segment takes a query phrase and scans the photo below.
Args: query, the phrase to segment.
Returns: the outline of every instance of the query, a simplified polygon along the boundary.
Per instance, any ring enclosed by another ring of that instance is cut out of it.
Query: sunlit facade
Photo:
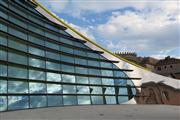
[[[127,76],[126,72],[131,72],[134,70],[120,69],[113,63],[119,62],[109,60],[102,56],[103,51],[96,51],[84,45],[84,41],[75,38],[66,32],[65,33],[66,27],[58,25],[50,21],[34,9],[36,6],[30,2],[23,0],[0,0],[0,111],[5,111],[35,108],[53,107],[73,105],[119,104],[127,102],[136,95],[136,85],[135,87],[131,79],[139,80],[139,78],[131,78]]]

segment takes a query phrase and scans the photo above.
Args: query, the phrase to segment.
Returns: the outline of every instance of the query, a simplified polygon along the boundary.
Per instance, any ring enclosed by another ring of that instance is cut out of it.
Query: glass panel
[[[21,31],[14,28],[9,27],[8,32],[9,33],[17,37],[21,38],[25,40],[27,40],[27,34]]]
[[[90,93],[93,94],[102,94],[102,87],[98,87],[90,86]]]
[[[62,78],[63,82],[71,83],[75,83],[75,76],[71,75],[62,74]]]
[[[62,93],[62,90],[61,85],[55,84],[47,84],[47,93]]]
[[[54,40],[58,40],[60,38],[58,36],[53,34],[46,31],[45,32],[45,36]]]
[[[75,51],[71,48],[66,47],[62,46],[61,47],[61,51],[68,53],[73,54],[73,51]]]
[[[0,96],[0,111],[6,111],[7,109],[7,97],[5,96]]]
[[[120,104],[128,101],[128,99],[129,101],[128,96],[118,96],[118,103]]]
[[[127,77],[127,76],[124,72],[120,71],[114,71],[114,77]]]
[[[8,93],[28,93],[28,82],[16,81],[8,81]]]
[[[112,68],[112,63],[104,62],[99,63],[101,64],[101,67],[110,68]]]
[[[90,96],[78,96],[78,104],[82,105],[85,104],[91,104],[90,100]]]
[[[135,86],[133,82],[134,81],[128,80],[127,81],[127,85],[130,85],[131,87],[131,89],[133,93],[133,95],[136,95],[136,88],[133,86]]]
[[[61,55],[61,61],[72,63],[74,63],[74,58],[72,57],[67,56],[63,55]]]
[[[92,75],[101,75],[101,74],[100,70],[96,69],[90,69],[89,67],[89,74]]]
[[[3,32],[7,32],[7,25],[5,25],[5,24],[0,22],[0,30],[5,31]]]
[[[8,110],[24,109],[30,108],[29,107],[29,105],[28,100],[29,102],[28,96],[8,96]]]
[[[63,105],[62,96],[48,96],[48,106],[62,106]]]
[[[97,84],[101,85],[102,83],[101,82],[101,78],[91,77],[89,77],[89,80],[90,84]]]
[[[103,93],[106,94],[115,94],[115,90],[114,87],[104,87],[105,92]]]
[[[30,108],[34,108],[43,107],[47,106],[47,100],[46,96],[30,96]]]
[[[87,60],[78,58],[75,58],[75,64],[87,65]]]
[[[106,104],[116,104],[116,100],[115,96],[105,96]]]
[[[61,74],[53,73],[47,72],[47,81],[51,81],[60,82],[61,80]]]
[[[87,52],[88,56],[89,57],[94,58],[98,58],[96,59],[100,58],[100,55],[96,53],[91,52]]]
[[[43,60],[38,59],[34,58],[29,58],[29,65],[35,67],[45,68],[45,61]]]
[[[3,10],[0,11],[0,16],[4,18],[4,19],[8,19],[8,17],[7,13]]]
[[[29,89],[30,91],[28,92],[33,93],[46,93],[46,84],[42,83],[36,83],[30,82],[29,85]]]
[[[76,86],[74,85],[63,85],[63,93],[66,94],[75,94],[76,92]]]
[[[0,35],[0,45],[8,46],[7,45],[7,37]]]
[[[11,15],[9,15],[9,21],[13,22],[15,24],[24,28],[27,28],[27,24],[21,20]]]
[[[60,60],[60,55],[58,54],[46,51],[46,57],[52,59],[56,60]]]
[[[76,71],[76,73],[83,74],[88,74],[88,69],[84,67],[75,67]]]
[[[45,41],[45,46],[52,49],[59,50],[60,50],[59,47],[59,45],[49,42]]]
[[[126,80],[120,79],[115,79],[115,85],[122,86],[126,86],[127,84],[127,80],[125,79]]]
[[[89,82],[88,81],[88,77],[76,76],[76,83],[88,84]]]
[[[44,46],[44,40],[42,40],[39,38],[32,35],[28,35],[28,40],[33,43]]]
[[[103,85],[114,85],[114,79],[102,78],[102,81]]]
[[[14,62],[15,63],[27,65],[27,56],[23,56],[15,53],[10,53],[9,51],[8,56],[8,61],[10,62]]]
[[[56,63],[46,61],[46,68],[48,69],[55,70],[59,71],[60,69],[60,65]]]
[[[41,29],[37,26],[31,25],[33,24],[28,24],[28,30],[29,30],[38,34],[43,35],[44,35],[44,30]]]
[[[60,38],[60,42],[68,44],[73,45],[73,41],[71,40],[66,39],[64,38]]]
[[[88,86],[77,86],[77,94],[89,94],[90,92],[90,90]]]
[[[92,102],[91,100],[92,104],[103,104],[103,97],[101,96],[91,96],[91,97]]]
[[[0,51],[0,60],[7,60],[7,51],[1,50]]]
[[[36,55],[43,56],[44,58],[45,54],[44,50],[42,50],[37,48],[31,47],[29,47],[29,53]]]
[[[96,61],[88,60],[88,65],[91,66],[100,67],[100,62]]]
[[[74,66],[66,65],[62,64],[61,67],[62,65],[62,71],[67,72],[75,73],[74,72]]]
[[[122,95],[128,95],[128,92],[126,87],[119,87],[119,94]]]
[[[77,105],[77,100],[76,96],[63,96],[64,105]]]
[[[101,70],[102,77],[103,76],[113,76],[113,71],[109,70]]]
[[[0,93],[7,93],[7,81],[5,80],[0,80]]]
[[[0,64],[0,76],[7,76],[7,66],[3,65]]]
[[[78,42],[74,42],[74,46],[80,47],[83,48],[90,49],[82,43]]]
[[[27,45],[14,41],[12,40],[14,39],[8,38],[9,39],[8,46],[15,49],[27,52]]]
[[[45,72],[41,71],[31,70],[29,70],[29,79],[40,80],[45,80]]]
[[[82,56],[87,56],[87,53],[85,51],[79,50],[74,50],[74,54]]]
[[[23,78],[27,78],[27,69],[20,68],[9,66],[8,69],[8,76],[11,77]]]

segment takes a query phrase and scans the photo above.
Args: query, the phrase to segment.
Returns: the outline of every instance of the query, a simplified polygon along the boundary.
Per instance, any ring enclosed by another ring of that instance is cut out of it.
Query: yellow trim
[[[104,48],[99,45],[93,41],[82,34],[73,28],[62,20],[53,14],[42,5],[38,2],[36,1],[38,0],[31,0],[34,2],[44,10],[50,15],[54,18],[60,22],[68,28],[74,32],[78,35],[80,36],[91,43],[107,52],[112,55],[120,59],[121,60],[122,60],[135,66],[148,71],[152,71],[150,69],[146,68],[143,67],[137,64],[126,59],[119,56]]]

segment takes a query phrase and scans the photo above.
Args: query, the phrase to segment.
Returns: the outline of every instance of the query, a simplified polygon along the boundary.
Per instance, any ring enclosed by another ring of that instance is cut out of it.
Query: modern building
[[[172,86],[173,84],[166,82],[170,79],[153,73],[140,66],[118,56],[103,48],[72,28],[46,9],[35,0],[0,0],[0,111],[10,111],[24,109],[67,106],[80,105],[126,104],[137,104],[134,98],[136,95],[136,91],[140,90],[141,82],[145,81],[146,82],[155,79],[165,80],[165,84]],[[178,88],[177,83],[174,87],[174,88]]]

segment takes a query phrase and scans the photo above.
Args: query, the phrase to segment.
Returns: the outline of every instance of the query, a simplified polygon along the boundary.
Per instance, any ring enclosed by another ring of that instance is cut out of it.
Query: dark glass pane
[[[72,63],[74,63],[74,58],[69,56],[61,55],[61,61]]]
[[[75,58],[75,64],[87,65],[87,60],[78,58]]]
[[[124,79],[115,79],[115,85],[122,86],[126,86],[127,84],[127,80],[126,79],[122,80]]]
[[[3,65],[0,64],[0,76],[7,76],[7,66]]]
[[[100,70],[96,69],[90,69],[89,67],[89,74],[92,75],[101,75],[101,74]]]
[[[87,53],[85,51],[79,50],[74,50],[74,54],[82,56],[87,56]]]
[[[77,100],[76,96],[63,96],[64,105],[77,105]]]
[[[32,93],[46,93],[46,84],[42,83],[36,83],[30,82],[29,85],[29,92]]]
[[[62,46],[61,47],[61,51],[68,53],[73,54],[73,51],[75,51],[71,48],[66,47]]]
[[[58,42],[59,37],[57,35],[50,33],[46,31],[45,32],[45,36],[54,40],[57,40]]]
[[[80,105],[91,104],[90,100],[90,96],[79,96],[77,97],[78,101],[79,106]]]
[[[7,60],[7,51],[1,50],[0,51],[0,60]]]
[[[100,55],[96,53],[91,52],[87,52],[88,57],[95,58],[100,58]]]
[[[8,61],[10,62],[14,62],[15,63],[27,65],[27,56],[20,55],[15,53],[10,53],[9,51],[8,56]]]
[[[9,27],[8,31],[9,33],[22,39],[27,40],[27,33],[25,33],[21,31],[14,28]]]
[[[27,23],[22,21],[22,20],[19,19],[14,16],[10,15],[9,16],[9,21],[13,22],[15,24],[24,28],[27,28]]]
[[[27,69],[20,68],[11,66],[9,66],[8,69],[8,76],[10,77],[23,78],[27,78]]]
[[[28,40],[33,43],[44,46],[44,40],[42,40],[39,38],[32,35],[28,35]]]
[[[103,97],[101,96],[91,96],[91,100],[92,104],[103,104]]]
[[[28,104],[29,98],[28,96],[8,96],[8,110],[24,109],[30,108],[29,107],[29,102]]]
[[[52,59],[56,60],[60,60],[60,55],[59,54],[46,51],[46,57]]]
[[[75,73],[74,72],[74,66],[66,65],[63,64],[61,65],[62,71],[67,72]]]
[[[7,93],[7,81],[6,80],[2,80],[1,78],[0,83],[0,93]]]
[[[6,24],[5,26],[5,24],[0,22],[0,30],[5,31],[3,32],[7,32],[7,28],[8,28]]]
[[[8,93],[28,93],[28,82],[16,81],[8,81]]]
[[[7,97],[5,96],[0,96],[0,111],[6,111],[7,109]]]
[[[47,100],[46,96],[30,96],[30,108],[35,108],[42,107],[46,107],[47,105]]]
[[[16,39],[7,38],[9,39],[8,46],[15,49],[27,52],[27,45],[23,44],[19,42],[13,41]]]
[[[100,62],[96,61],[88,60],[88,65],[91,66],[100,67]]]
[[[28,30],[29,30],[38,34],[43,35],[44,35],[44,30],[41,29],[37,26],[33,26],[35,25],[28,24]]]
[[[0,45],[8,46],[7,45],[7,37],[0,35]]]
[[[59,45],[57,44],[53,44],[55,43],[45,41],[45,46],[52,49],[59,50],[60,50]]]
[[[63,105],[62,96],[48,96],[48,106],[62,106]]]
[[[73,45],[73,41],[71,40],[66,39],[64,38],[60,38],[60,42],[62,42],[68,44]]]

